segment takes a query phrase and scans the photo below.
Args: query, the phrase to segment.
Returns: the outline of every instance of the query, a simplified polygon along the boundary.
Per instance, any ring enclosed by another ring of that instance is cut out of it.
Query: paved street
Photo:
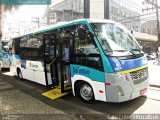
[[[70,94],[60,99],[54,100],[54,101],[47,98],[41,95],[41,93],[48,90],[48,89],[43,86],[39,85],[35,83],[24,80],[18,80],[16,77],[5,75],[0,74],[0,115],[1,114],[3,119],[8,120],[12,119],[13,120],[22,120],[22,119],[26,120],[30,119],[37,120],[35,119],[46,120],[51,120],[49,119],[56,120],[62,120],[60,119],[69,120],[105,120],[111,117],[109,115],[110,114],[125,114],[129,115],[134,114],[147,114],[151,113],[156,114],[160,114],[160,88],[156,87],[149,87],[148,89],[148,93],[145,95],[141,97],[127,102],[121,103],[107,103],[98,101],[93,104],[88,104],[84,103],[77,98],[78,97],[74,97]],[[159,83],[160,74],[157,73],[155,77],[155,72],[158,72],[159,66],[153,66],[150,62],[149,66],[150,76],[150,83],[155,84]],[[116,116],[112,116],[111,118],[116,118]],[[8,74],[10,73],[5,73]]]
[[[150,75],[149,73],[150,80],[151,81],[149,81],[151,85],[156,85],[160,87],[160,66],[156,64],[158,63],[156,62],[153,60],[148,62],[149,66],[149,71]],[[153,65],[154,63],[155,62],[155,65]]]

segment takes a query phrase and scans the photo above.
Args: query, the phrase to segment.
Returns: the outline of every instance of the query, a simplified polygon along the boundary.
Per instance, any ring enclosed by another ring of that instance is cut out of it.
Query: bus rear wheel
[[[77,84],[76,88],[76,92],[80,99],[85,102],[89,103],[93,103],[95,99],[94,97],[94,93],[92,88],[91,85],[87,84],[89,83],[83,82],[81,82]]]
[[[20,69],[17,69],[17,75],[20,80],[24,80],[23,79],[22,73]]]

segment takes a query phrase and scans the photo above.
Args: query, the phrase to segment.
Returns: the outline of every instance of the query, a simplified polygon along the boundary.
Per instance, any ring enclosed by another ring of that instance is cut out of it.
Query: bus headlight
[[[120,79],[129,81],[127,74],[123,74],[116,73],[112,74],[111,75],[111,76],[120,78]]]
[[[120,79],[129,81],[128,78],[127,74],[118,74],[118,75]]]

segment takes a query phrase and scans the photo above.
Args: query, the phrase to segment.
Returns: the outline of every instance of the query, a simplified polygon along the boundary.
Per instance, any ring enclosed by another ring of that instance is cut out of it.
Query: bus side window
[[[94,42],[94,38],[91,35],[87,34],[86,35],[84,40],[80,39],[84,37],[79,37],[81,36],[77,33],[79,32],[75,32],[75,37],[74,41],[75,45],[74,44],[75,48],[75,54],[76,58],[75,60],[76,64],[78,64],[86,66],[93,68],[99,69],[101,70],[103,69],[102,66],[101,58],[99,52],[98,48],[97,47]],[[88,30],[87,26],[84,26],[85,29]]]
[[[42,53],[43,45],[43,35],[39,34],[35,35],[25,36],[22,38],[21,38],[19,46],[20,46],[19,54],[21,58],[21,59],[34,60],[32,61],[38,60],[42,60],[43,52]]]

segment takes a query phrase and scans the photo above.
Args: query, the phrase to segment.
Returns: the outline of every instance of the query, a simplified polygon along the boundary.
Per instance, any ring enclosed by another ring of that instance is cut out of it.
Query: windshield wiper
[[[135,57],[137,57],[135,53],[134,54],[133,50],[111,50],[109,51],[107,51],[111,53],[116,52],[124,52],[128,51]],[[136,50],[137,49],[134,49],[135,52]],[[138,51],[139,50],[137,50],[137,51]]]
[[[130,49],[130,51],[136,51],[141,52],[141,49]]]
[[[136,57],[138,55],[133,52],[135,51],[139,51],[137,52],[141,53],[141,49],[130,49],[129,52],[131,53]]]
[[[106,50],[106,52],[125,52],[129,50],[127,50]]]
[[[131,50],[129,50],[130,54],[131,52],[133,56],[136,57],[137,57],[135,53]]]

